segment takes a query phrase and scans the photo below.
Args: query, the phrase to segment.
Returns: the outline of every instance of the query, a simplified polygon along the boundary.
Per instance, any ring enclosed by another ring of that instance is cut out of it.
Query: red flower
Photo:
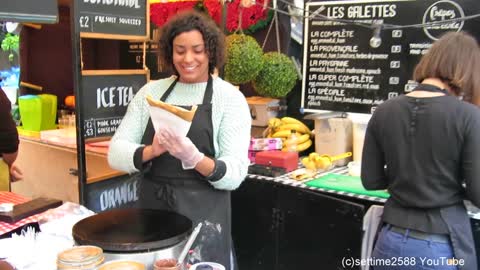
[[[153,23],[159,27],[160,27],[168,21],[168,19],[180,11],[190,9],[191,9],[198,3],[195,1],[182,1],[178,2],[172,2],[158,3],[154,3],[150,5],[150,18]]]
[[[230,32],[235,32],[238,28],[240,11],[242,10],[242,17],[241,30],[247,30],[263,21],[263,24],[267,24],[264,22],[268,17],[268,9],[263,10],[263,5],[264,1],[268,2],[271,0],[257,0],[257,4],[247,8],[240,7],[240,0],[235,0],[227,3],[227,18],[225,27]],[[180,1],[176,2],[154,3],[150,5],[150,16],[153,23],[159,27],[166,23],[170,17],[183,10],[192,8],[200,2],[195,1]],[[220,0],[203,0],[203,4],[208,13],[219,26],[221,24],[222,12],[222,8]]]
[[[227,13],[226,28],[229,32],[233,32],[237,30],[239,22],[239,17],[240,11],[242,8],[242,18],[241,29],[246,30],[253,26],[257,24],[262,20],[266,20],[268,16],[268,9],[263,10],[263,5],[264,1],[271,1],[269,0],[258,0],[256,5],[254,5],[248,8],[244,8],[240,6],[240,0],[234,0],[231,2],[227,3]],[[222,8],[219,0],[204,0],[203,3],[209,14],[216,22],[219,26],[221,23],[221,12]]]

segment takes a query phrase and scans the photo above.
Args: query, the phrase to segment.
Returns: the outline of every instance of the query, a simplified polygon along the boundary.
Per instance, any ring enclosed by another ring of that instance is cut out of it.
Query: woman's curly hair
[[[159,57],[164,68],[171,70],[177,75],[179,75],[173,64],[173,41],[175,37],[182,33],[197,30],[202,34],[205,45],[206,54],[208,55],[209,63],[209,72],[211,75],[216,67],[219,69],[223,66],[225,59],[225,36],[218,27],[213,20],[202,13],[194,10],[190,10],[179,13],[173,17],[162,27],[159,42]]]

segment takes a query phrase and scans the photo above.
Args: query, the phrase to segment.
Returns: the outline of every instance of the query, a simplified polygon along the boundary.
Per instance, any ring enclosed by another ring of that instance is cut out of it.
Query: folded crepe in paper
[[[194,116],[197,109],[196,105],[192,106],[191,110],[187,110],[180,107],[169,104],[158,100],[154,100],[151,96],[147,96],[146,99],[149,105],[149,110],[153,125],[156,132],[160,130],[165,127],[167,127],[178,136],[186,136],[191,125]]]

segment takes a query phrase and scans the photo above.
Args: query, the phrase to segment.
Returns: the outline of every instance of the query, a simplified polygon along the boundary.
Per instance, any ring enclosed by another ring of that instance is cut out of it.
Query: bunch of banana
[[[282,124],[282,123],[281,119],[277,118],[270,118],[268,122],[268,127],[264,130],[263,135],[265,137],[269,138],[273,138],[273,135],[276,131]]]
[[[269,124],[266,130],[266,137],[277,138],[282,138],[283,144],[283,151],[295,151],[300,152],[305,150],[309,148],[312,144],[312,140],[310,139],[313,134],[309,128],[304,124],[300,121],[294,118],[290,117],[284,117],[280,119],[278,118],[273,118],[269,119]],[[295,130],[295,138],[292,138],[292,130]],[[297,147],[291,147],[294,143]]]
[[[283,143],[282,151],[293,151],[300,152],[304,151],[309,148],[312,144],[313,143],[311,139],[309,134],[302,134],[301,136],[295,135],[298,137],[296,138],[291,138],[291,137],[284,140]]]

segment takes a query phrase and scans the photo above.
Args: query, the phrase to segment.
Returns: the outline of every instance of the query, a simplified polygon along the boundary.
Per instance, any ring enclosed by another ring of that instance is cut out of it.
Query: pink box
[[[249,150],[254,151],[261,151],[278,150],[282,149],[282,140],[279,138],[252,138],[250,142]]]

